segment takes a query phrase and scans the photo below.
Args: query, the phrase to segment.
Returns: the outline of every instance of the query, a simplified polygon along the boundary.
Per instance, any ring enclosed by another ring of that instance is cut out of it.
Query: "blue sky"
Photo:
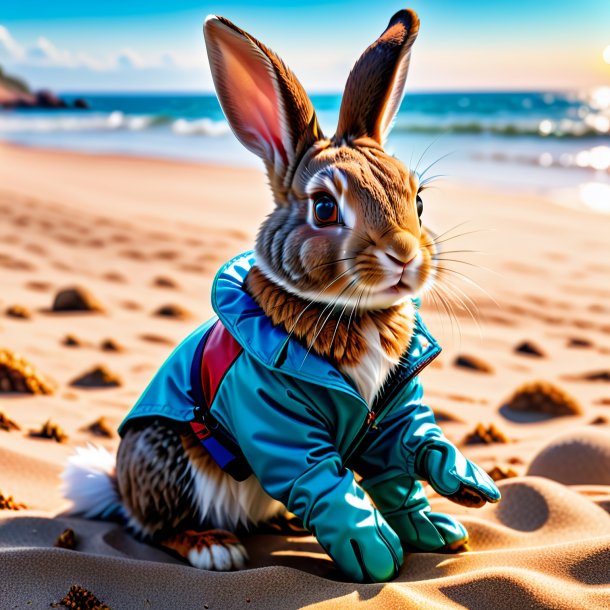
[[[85,91],[106,90],[210,91],[212,87],[201,34],[202,21],[208,13],[222,14],[235,22],[278,52],[310,91],[340,91],[351,66],[363,49],[381,33],[391,15],[404,5],[400,2],[380,0],[281,2],[266,0],[257,2],[169,0],[82,2],[28,0],[27,2],[5,2],[0,15],[0,62],[7,70],[25,77],[35,86],[50,86],[59,90]],[[610,42],[610,2],[602,0],[580,0],[576,3],[563,0],[488,0],[484,2],[449,0],[411,0],[408,5],[418,11],[423,25],[416,45],[408,87],[412,90],[533,89],[581,88],[610,83],[610,66],[604,62],[601,55]]]

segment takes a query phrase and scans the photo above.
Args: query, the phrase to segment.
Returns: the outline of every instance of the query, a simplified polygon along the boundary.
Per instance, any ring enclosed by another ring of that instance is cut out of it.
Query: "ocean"
[[[428,175],[438,175],[445,180],[470,184],[483,184],[545,194],[561,204],[587,207],[610,214],[610,87],[598,87],[587,92],[496,92],[406,93],[386,147],[388,151],[421,172],[433,163]],[[90,110],[33,111],[29,110],[0,111],[0,139],[24,145],[95,153],[136,155],[242,166],[261,166],[261,162],[241,147],[232,134],[214,95],[182,94],[92,94],[73,92],[61,96],[69,102],[82,96],[90,103]],[[323,130],[329,135],[334,132],[341,100],[340,95],[311,95]]]

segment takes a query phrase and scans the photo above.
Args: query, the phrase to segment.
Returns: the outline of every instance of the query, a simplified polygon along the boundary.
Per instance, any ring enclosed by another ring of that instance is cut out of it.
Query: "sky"
[[[33,87],[50,87],[60,92],[131,91],[178,91],[209,92],[213,90],[202,37],[202,22],[209,13],[225,16],[272,48],[283,58],[310,92],[341,91],[350,69],[362,51],[381,34],[393,13],[404,6],[401,2],[381,0],[325,1],[273,1],[111,0],[100,2],[29,0],[25,2],[5,2],[0,13],[0,63],[7,72],[24,77]],[[408,84],[410,91],[582,89],[610,83],[610,66],[602,57],[610,45],[610,0],[482,0],[410,0],[408,5],[417,11],[421,20],[420,34],[414,48]]]

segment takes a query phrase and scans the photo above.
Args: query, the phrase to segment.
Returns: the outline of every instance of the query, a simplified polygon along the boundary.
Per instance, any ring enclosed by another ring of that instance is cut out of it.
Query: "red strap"
[[[244,349],[226,329],[219,320],[211,330],[204,347],[201,366],[201,374],[202,390],[205,403],[208,409],[212,404],[218,388],[226,373]]]

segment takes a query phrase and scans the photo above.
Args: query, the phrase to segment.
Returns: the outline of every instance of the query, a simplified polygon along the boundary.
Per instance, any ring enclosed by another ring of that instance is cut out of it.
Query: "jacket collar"
[[[230,259],[217,273],[212,286],[212,306],[225,327],[250,355],[267,367],[276,368],[295,377],[316,383],[339,388],[361,397],[356,390],[333,365],[313,352],[308,353],[305,347],[295,339],[290,337],[283,328],[275,326],[251,296],[244,290],[243,285],[248,272],[256,262],[253,250]],[[414,334],[407,350],[399,365],[406,376],[418,374],[421,369],[440,352],[440,347],[424,325],[418,312],[416,311]],[[419,299],[414,299],[415,306],[419,308]]]

